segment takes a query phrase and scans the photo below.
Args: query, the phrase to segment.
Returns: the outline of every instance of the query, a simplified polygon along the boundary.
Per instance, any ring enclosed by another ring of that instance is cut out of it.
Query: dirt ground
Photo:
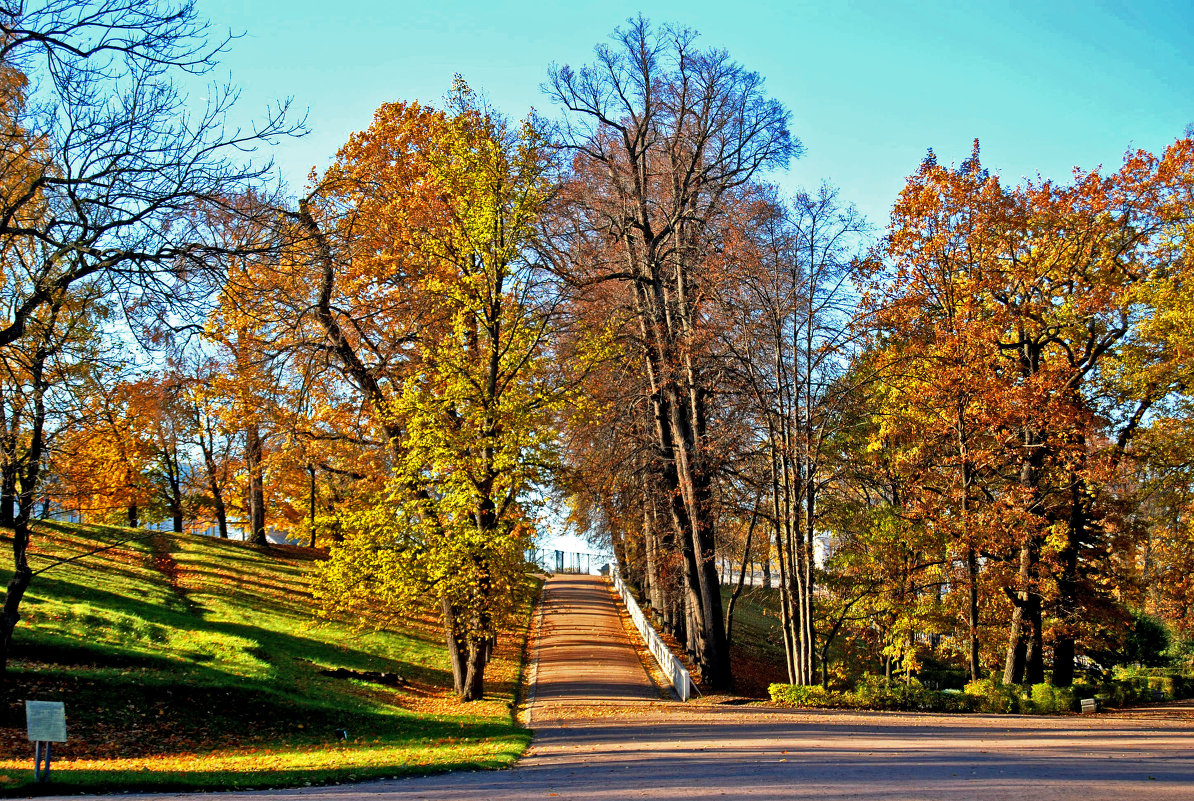
[[[453,774],[374,783],[259,793],[221,794],[221,801],[264,795],[302,801],[361,799],[381,801],[516,801],[545,798],[603,801],[615,799],[865,799],[933,801],[1016,799],[1039,801],[1118,801],[1135,798],[1163,801],[1194,800],[1194,703],[1184,702],[1115,714],[1066,716],[957,715],[780,710],[761,705],[730,705],[707,699],[686,704],[660,700],[619,621],[612,596],[602,579],[559,575],[547,582],[541,639],[532,652],[535,685],[530,708],[535,744],[515,769],[501,772]]]

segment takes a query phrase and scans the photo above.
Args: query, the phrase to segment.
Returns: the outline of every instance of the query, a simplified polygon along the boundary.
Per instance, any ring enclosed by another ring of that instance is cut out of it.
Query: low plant
[[[860,680],[854,691],[835,691],[816,686],[811,687],[786,684],[772,684],[769,689],[771,699],[776,704],[798,708],[819,708],[898,711],[973,712],[973,701],[963,693],[956,691],[943,691],[927,689],[914,680],[907,682],[889,680],[881,677],[868,676]]]
[[[1031,686],[1030,696],[1034,712],[1045,714],[1063,713],[1073,711],[1076,703],[1074,690],[1070,688],[1060,688],[1048,683],[1039,683]]]
[[[975,699],[976,710],[983,712],[1007,714],[1031,711],[1021,689],[1018,685],[1005,685],[996,678],[987,678],[967,683],[965,693]]]
[[[908,681],[892,680],[867,674],[859,679],[852,691],[827,690],[819,686],[807,687],[785,684],[771,684],[770,698],[776,704],[799,708],[816,708],[901,711],[968,712],[975,711],[1000,714],[1059,714],[1077,711],[1081,698],[1098,698],[1104,706],[1116,707],[1129,704],[1194,697],[1194,677],[1160,669],[1118,669],[1114,678],[1100,683],[1080,682],[1066,688],[1040,683],[1029,686],[1005,685],[996,676],[968,683],[964,691],[927,689],[914,679]]]

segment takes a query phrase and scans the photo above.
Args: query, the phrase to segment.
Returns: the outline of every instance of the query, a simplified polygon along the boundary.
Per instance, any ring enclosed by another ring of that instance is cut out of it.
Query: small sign
[[[1086,714],[1098,712],[1098,703],[1097,699],[1091,698],[1086,699],[1081,699],[1080,704],[1081,712]]]
[[[67,742],[64,702],[25,700],[28,740],[35,742]]]

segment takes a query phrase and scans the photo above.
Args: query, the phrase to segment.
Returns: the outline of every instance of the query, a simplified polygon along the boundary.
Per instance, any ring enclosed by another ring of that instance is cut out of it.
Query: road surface
[[[455,774],[297,790],[218,794],[217,801],[267,797],[296,801],[524,801],[528,799],[618,800],[623,799],[847,799],[953,801],[960,799],[1053,801],[1194,800],[1194,704],[1187,702],[1119,714],[1055,717],[787,711],[772,708],[663,701],[629,641],[607,582],[592,576],[556,576],[545,586],[542,635],[533,653],[535,682],[529,713],[536,737],[526,757],[512,770]]]

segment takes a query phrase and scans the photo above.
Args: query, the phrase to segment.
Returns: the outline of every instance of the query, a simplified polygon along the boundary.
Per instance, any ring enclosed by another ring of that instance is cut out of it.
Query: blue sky
[[[457,71],[508,115],[520,117],[530,108],[555,113],[539,88],[551,63],[582,65],[613,28],[640,11],[654,21],[680,23],[700,31],[705,44],[726,48],[739,61],[766,77],[768,91],[793,111],[793,131],[805,144],[807,154],[776,180],[787,189],[830,181],[881,227],[900,187],[930,146],[944,163],[961,161],[975,137],[981,139],[984,163],[1012,183],[1037,174],[1064,179],[1073,167],[1117,166],[1128,147],[1159,151],[1194,120],[1194,2],[1004,2],[718,2],[477,2],[473,0],[425,0],[418,2],[275,0],[206,0],[199,5],[217,27],[246,32],[221,65],[243,89],[243,112],[258,113],[271,99],[292,96],[297,110],[309,110],[310,136],[282,147],[275,157],[292,185],[300,188],[310,166],[324,166],[351,132],[366,127],[376,106],[395,99],[439,103]]]

